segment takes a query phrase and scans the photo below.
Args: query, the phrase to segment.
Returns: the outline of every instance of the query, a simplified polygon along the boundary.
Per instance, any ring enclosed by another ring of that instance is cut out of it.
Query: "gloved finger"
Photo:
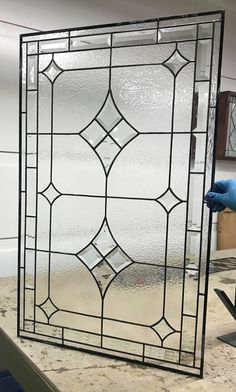
[[[205,196],[204,200],[205,199],[208,202],[219,203],[225,206],[226,206],[225,201],[225,195],[220,193],[210,192],[208,192]]]
[[[218,180],[220,181],[216,181],[213,185],[211,189],[212,192],[219,193],[226,193],[230,185],[231,180]]]
[[[211,209],[212,212],[219,212],[223,211],[226,207],[223,205],[219,203],[214,203]]]

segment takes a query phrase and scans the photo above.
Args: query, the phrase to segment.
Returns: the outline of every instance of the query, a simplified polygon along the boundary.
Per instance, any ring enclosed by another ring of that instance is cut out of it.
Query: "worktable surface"
[[[236,392],[236,349],[218,340],[217,336],[236,331],[236,323],[213,291],[214,288],[222,288],[233,301],[236,282],[236,270],[211,274],[210,278],[205,358],[205,366],[204,379],[200,379],[131,363],[121,360],[116,360],[104,357],[38,343],[16,337],[16,317],[17,311],[16,306],[17,294],[16,277],[0,278],[0,326],[14,342],[62,392],[77,392],[81,391],[90,392],[155,392],[163,391],[168,392],[198,391],[211,392]],[[212,258],[218,258],[230,256],[236,257],[236,250],[219,251],[214,254]]]

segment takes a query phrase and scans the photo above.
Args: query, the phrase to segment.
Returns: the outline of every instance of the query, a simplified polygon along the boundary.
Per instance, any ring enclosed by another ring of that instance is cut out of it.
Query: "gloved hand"
[[[222,211],[227,207],[231,209],[232,210],[236,211],[236,180],[221,180],[216,182],[215,182],[211,190],[206,193],[205,198],[206,203],[207,201],[207,205],[211,210],[213,212],[218,212]]]

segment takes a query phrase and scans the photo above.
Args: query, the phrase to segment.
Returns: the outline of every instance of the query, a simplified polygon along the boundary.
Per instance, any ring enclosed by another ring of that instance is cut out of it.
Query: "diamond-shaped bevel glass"
[[[92,272],[96,279],[101,290],[101,291],[103,295],[108,285],[113,278],[114,278],[115,274],[111,267],[103,260],[92,270]]]
[[[106,258],[106,259],[116,272],[118,272],[125,268],[128,265],[132,263],[132,261],[118,248],[117,248],[109,254]]]
[[[58,192],[54,185],[51,182],[49,185],[42,193],[47,199],[49,202],[50,203],[52,204],[55,200],[56,199],[61,195],[60,192]]]
[[[96,247],[104,256],[109,252],[115,247],[116,247],[116,244],[111,235],[108,228],[106,223],[104,223],[100,231],[96,237],[93,241],[93,243]]]
[[[170,59],[169,59],[164,63],[166,67],[167,67],[176,75],[179,71],[187,62],[185,58],[176,50],[173,55],[172,55]]]
[[[102,257],[92,245],[89,245],[89,246],[77,254],[77,255],[88,267],[90,269],[94,268],[100,261]]]
[[[126,121],[122,120],[111,132],[112,137],[116,140],[118,144],[122,147],[126,144],[137,135],[137,132],[126,123]]]
[[[93,121],[91,125],[89,125],[82,133],[81,131],[81,136],[84,138],[94,147],[106,136],[106,133],[99,124],[95,121]]]
[[[159,198],[155,199],[169,212],[175,205],[177,205],[180,201],[174,194],[171,189],[168,189],[164,194],[164,195]]]
[[[165,318],[162,318],[159,322],[152,326],[152,327],[158,334],[163,341],[170,333],[175,332],[175,330],[166,322]]]
[[[108,135],[105,140],[96,148],[97,153],[98,153],[103,163],[106,170],[107,171],[109,170],[110,166],[118,153],[119,153],[120,149],[115,143]]]
[[[103,108],[97,117],[97,121],[108,131],[109,131],[120,121],[121,117],[121,116],[117,110],[111,97],[110,94],[109,94]]]
[[[62,71],[57,65],[54,60],[52,60],[49,65],[44,71],[43,73],[52,81],[53,83],[56,78]]]
[[[52,315],[52,314],[56,313],[58,310],[59,309],[55,306],[50,298],[47,298],[47,299],[44,303],[39,306],[44,312],[47,316],[49,319]]]

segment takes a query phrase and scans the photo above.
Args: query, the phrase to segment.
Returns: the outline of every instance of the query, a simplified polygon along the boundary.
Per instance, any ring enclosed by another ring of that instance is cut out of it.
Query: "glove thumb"
[[[225,194],[223,194],[212,192],[208,192],[205,197],[205,200],[208,202],[220,203],[221,204],[225,206],[226,206]]]

